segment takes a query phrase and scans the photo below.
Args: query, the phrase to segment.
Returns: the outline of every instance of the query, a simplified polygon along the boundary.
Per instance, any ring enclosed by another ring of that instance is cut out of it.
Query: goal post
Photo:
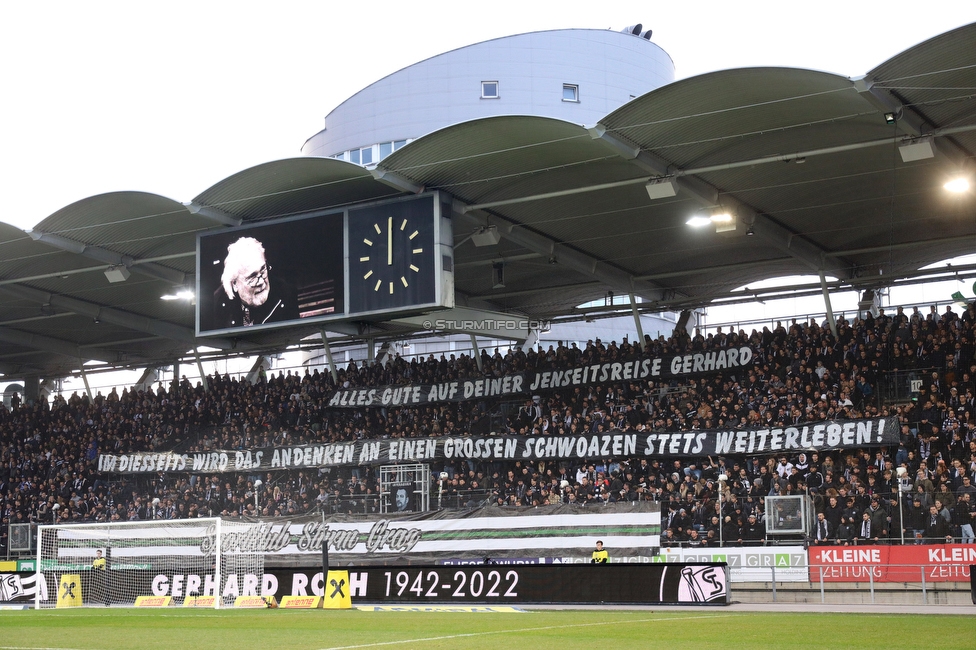
[[[264,572],[264,548],[258,541],[262,531],[261,524],[212,518],[91,524],[44,525],[38,528],[37,547],[37,581],[46,585],[46,590],[38,589],[35,599],[36,608],[76,606],[132,606],[140,596],[170,596],[172,604],[182,604],[192,596],[214,597],[194,600],[216,608],[232,603],[237,595],[259,595]]]

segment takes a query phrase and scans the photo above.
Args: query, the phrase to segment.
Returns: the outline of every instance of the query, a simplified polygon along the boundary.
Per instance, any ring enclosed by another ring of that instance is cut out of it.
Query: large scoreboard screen
[[[324,321],[392,315],[405,315],[454,306],[453,241],[449,210],[443,207],[437,191],[414,197],[200,234],[197,243],[197,335],[205,336]]]

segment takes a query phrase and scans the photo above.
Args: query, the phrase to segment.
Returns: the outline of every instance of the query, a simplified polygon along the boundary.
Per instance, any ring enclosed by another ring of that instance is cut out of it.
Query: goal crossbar
[[[47,588],[36,590],[35,607],[106,606],[133,605],[139,596],[168,596],[172,604],[191,602],[217,608],[232,603],[236,595],[259,595],[264,572],[264,552],[260,545],[248,543],[260,530],[260,524],[215,518],[86,524],[46,525],[38,527],[36,580]]]

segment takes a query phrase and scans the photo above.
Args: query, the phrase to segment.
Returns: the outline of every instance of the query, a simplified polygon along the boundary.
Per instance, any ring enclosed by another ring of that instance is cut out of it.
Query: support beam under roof
[[[473,228],[480,228],[490,222],[497,226],[502,237],[539,255],[555,259],[558,264],[604,283],[616,290],[626,293],[635,292],[647,300],[659,300],[667,289],[636,279],[630,274],[605,260],[598,258],[526,228],[520,224],[498,215],[477,209],[441,190],[445,196],[453,199],[452,208],[454,221],[463,223]],[[418,193],[425,191],[425,187],[395,172],[378,167],[370,172],[379,181],[402,191]]]
[[[416,194],[420,194],[425,190],[424,186],[417,183],[393,171],[378,167],[370,170],[370,174],[378,181],[397,190]]]
[[[883,86],[879,86],[873,79],[865,75],[851,80],[859,95],[882,113],[892,113],[896,115],[895,127],[913,138],[921,137],[938,133],[938,129],[913,107],[905,105],[897,95]],[[962,165],[970,157],[968,152],[963,149],[953,140],[947,137],[933,138],[933,145],[938,152],[955,165]]]
[[[119,360],[116,352],[104,348],[90,347],[82,348],[74,343],[60,339],[6,327],[0,327],[0,341],[20,346],[27,347],[76,359],[92,359],[108,363],[115,363]]]
[[[90,302],[64,295],[50,293],[27,286],[13,284],[0,286],[0,293],[43,305],[48,305],[92,318],[98,318],[112,324],[161,337],[186,343],[188,351],[198,343],[193,329],[136,314],[108,306]],[[217,337],[212,339],[208,337],[200,343],[217,349],[245,351],[252,346],[245,343]]]
[[[123,266],[143,275],[179,286],[185,286],[192,276],[177,270],[154,262],[135,264],[136,260],[129,256],[104,248],[90,245],[56,234],[33,230],[28,233],[31,238],[62,250],[104,263],[117,266]]]
[[[554,259],[556,264],[601,282],[621,293],[634,292],[649,301],[660,300],[669,289],[644,281],[638,280],[632,275],[607,261],[596,257],[529,229],[507,218],[491,213],[464,212],[465,203],[455,200],[453,212],[455,221],[473,228],[484,227],[488,223],[497,226],[502,237],[520,246],[545,257]]]
[[[722,194],[719,189],[692,175],[686,174],[668,161],[642,149],[611,132],[602,123],[588,129],[590,137],[601,142],[620,156],[653,175],[663,177],[672,177],[682,192],[706,207],[722,206],[736,213],[738,219],[754,227],[754,232],[775,247],[807,265],[814,272],[826,271],[835,276],[845,278],[853,277],[852,270],[836,259],[828,259],[829,251],[821,248],[797,233],[793,232],[777,221],[728,193]]]
[[[234,227],[239,226],[243,223],[243,220],[229,213],[214,207],[190,202],[182,203],[190,213],[207,219],[219,225]]]

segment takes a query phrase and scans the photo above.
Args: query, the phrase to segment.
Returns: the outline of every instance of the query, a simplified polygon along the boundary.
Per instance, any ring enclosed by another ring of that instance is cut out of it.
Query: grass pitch
[[[106,650],[192,649],[225,650],[284,648],[291,650],[317,650],[331,648],[422,648],[426,650],[498,647],[526,647],[534,650],[594,648],[632,649],[693,647],[697,650],[771,647],[848,649],[930,648],[971,650],[976,644],[976,626],[972,617],[929,613],[916,615],[743,613],[717,608],[713,610],[620,611],[595,609],[548,611],[533,610],[520,613],[387,612],[303,610],[179,610],[90,609],[0,612],[0,648]]]

